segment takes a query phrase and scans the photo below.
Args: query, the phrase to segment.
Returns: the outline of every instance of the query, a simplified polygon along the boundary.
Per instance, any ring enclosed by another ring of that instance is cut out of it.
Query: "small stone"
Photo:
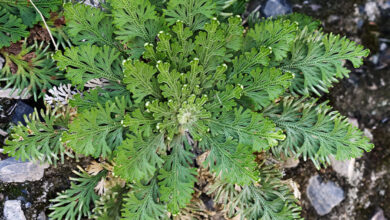
[[[5,60],[1,55],[0,57],[0,71],[2,69],[5,62]]]
[[[95,7],[98,7],[100,5],[99,1],[91,0],[86,0],[82,1],[83,3],[83,4],[97,8]]]
[[[380,46],[380,51],[385,51],[387,48],[387,44],[385,43],[381,43]]]
[[[357,119],[355,118],[348,118],[348,122],[354,126],[354,127],[359,128],[359,124]]]
[[[287,0],[267,0],[265,4],[261,11],[265,18],[266,17],[275,17],[279,15],[282,15],[287,14],[292,12],[292,9],[290,5]]]
[[[372,220],[387,220],[387,219],[384,215],[384,213],[382,209],[378,209],[374,215],[371,219]]]
[[[327,20],[328,23],[333,23],[340,20],[340,17],[336,15],[329,15],[328,19]]]
[[[366,14],[369,21],[375,21],[377,17],[381,16],[380,15],[380,11],[378,6],[377,3],[372,1],[373,2],[367,2],[365,5],[364,9]]]
[[[338,173],[340,175],[349,178],[347,179],[352,179],[354,172],[355,158],[353,158],[349,160],[340,161],[335,159],[332,155],[330,158],[332,167],[334,171]]]
[[[26,94],[27,89],[22,90],[22,92],[21,93],[19,89],[17,89],[12,93],[11,93],[13,89],[11,88],[7,88],[9,89],[0,89],[0,98],[17,99],[27,99],[31,98],[32,95],[29,93]],[[22,95],[17,95],[20,94]]]
[[[29,202],[28,202],[26,203],[25,204],[25,208],[27,209],[31,207],[33,205]]]
[[[37,220],[47,220],[47,218],[44,211],[40,212],[40,213],[37,218]]]
[[[24,162],[18,161],[13,158],[9,158],[2,161],[0,161],[0,181],[5,182],[16,182],[35,181],[39,180],[43,177],[44,173],[44,169],[48,167],[48,164],[44,164],[42,165],[37,162]]]
[[[327,214],[345,198],[344,191],[338,186],[333,182],[330,181],[325,183],[321,182],[321,179],[317,174],[309,179],[309,184],[306,190],[307,195],[312,205],[315,209],[318,215],[322,216]]]
[[[379,54],[375,54],[373,55],[368,59],[375,65],[378,65],[379,63]]]
[[[373,138],[373,135],[370,129],[366,128],[364,128],[363,132],[366,137],[368,137],[372,142]]]
[[[26,200],[23,196],[19,196],[15,199],[21,201],[22,202],[26,202]]]
[[[22,210],[21,205],[21,201],[17,200],[7,200],[9,201],[5,201],[4,206],[3,212],[5,219],[6,220],[26,220],[26,218]]]
[[[19,124],[17,123],[20,122],[25,125],[26,123],[24,119],[24,115],[28,116],[29,115],[34,112],[34,109],[29,105],[21,101],[18,101],[16,105],[15,109],[13,113],[11,121],[15,124]]]
[[[290,157],[288,158],[287,159],[283,161],[282,167],[285,168],[294,168],[298,166],[300,161],[298,161],[300,160],[292,157]]]

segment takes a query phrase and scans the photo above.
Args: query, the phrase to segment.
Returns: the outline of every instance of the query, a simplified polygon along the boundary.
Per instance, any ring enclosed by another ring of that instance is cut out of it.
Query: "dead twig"
[[[259,5],[250,13],[249,14],[244,20],[242,23],[242,25],[245,25],[247,22],[250,15],[250,14],[255,13],[261,9],[261,4]]]
[[[56,51],[58,50],[58,46],[55,41],[50,30],[50,29],[47,24],[44,17],[40,11],[36,6],[33,1],[34,0],[29,0],[29,3],[30,1],[32,5],[38,13],[42,19],[46,28],[47,29],[52,42],[54,45]]]

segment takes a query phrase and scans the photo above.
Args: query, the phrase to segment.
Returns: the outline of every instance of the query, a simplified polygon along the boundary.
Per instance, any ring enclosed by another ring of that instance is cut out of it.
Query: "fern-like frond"
[[[302,30],[306,27],[307,27],[309,33],[310,33],[315,30],[317,30],[320,28],[321,22],[309,16],[303,14],[297,13],[293,13],[289,14],[281,16],[281,18],[286,19],[292,22],[297,23],[299,29]]]
[[[292,82],[290,89],[292,93],[306,95],[313,93],[320,95],[320,92],[328,92],[328,88],[332,86],[332,83],[336,82],[340,79],[346,77],[350,71],[347,68],[343,67],[343,60],[349,60],[356,69],[363,63],[362,57],[367,57],[369,50],[344,37],[340,37],[339,35],[328,34],[324,34],[320,32],[309,33],[306,27],[298,36],[292,47],[291,52],[287,58],[283,60],[280,66],[281,69],[286,72],[291,72],[295,74],[295,78]]]
[[[177,136],[168,146],[172,151],[170,155],[165,158],[165,163],[158,176],[161,196],[161,200],[167,204],[168,211],[175,214],[179,212],[181,208],[185,207],[190,201],[192,197],[192,193],[194,192],[193,186],[196,181],[195,175],[197,174],[195,168],[190,167],[190,164],[193,162],[194,156],[188,149],[190,146],[184,141],[186,141],[183,136]]]
[[[249,74],[240,74],[233,78],[233,81],[238,85],[243,86],[243,99],[249,98],[250,99],[245,101],[250,101],[249,106],[253,105],[255,110],[260,110],[268,105],[275,100],[286,91],[291,84],[291,80],[293,79],[293,75],[290,73],[284,73],[280,70],[275,68],[264,68],[262,69],[258,68],[253,70]]]
[[[251,146],[240,144],[236,141],[231,138],[227,138],[227,139],[222,136],[215,137],[205,136],[203,140],[200,142],[200,146],[206,150],[210,150],[205,161],[203,164],[206,167],[210,167],[211,170],[216,173],[216,176],[220,176],[221,179],[230,183],[243,185],[248,184],[257,180],[258,173],[255,169],[256,167],[256,163],[254,160],[254,155],[251,153],[253,152]]]
[[[280,61],[284,59],[287,55],[291,48],[291,44],[292,44],[295,38],[297,29],[297,24],[285,19],[281,19],[271,20],[267,19],[262,21],[249,30],[246,36],[246,42],[250,48],[254,47],[257,48],[261,46],[268,47],[272,48],[272,56],[274,61]]]
[[[96,88],[88,90],[81,94],[80,93],[76,94],[69,100],[69,104],[73,107],[77,107],[77,111],[81,113],[81,112],[90,110],[90,109],[98,107],[98,104],[103,105],[108,101],[113,99],[114,97],[115,96],[111,96],[111,94],[107,92],[100,87],[96,87]]]
[[[29,0],[0,0],[0,5],[7,9],[8,12],[16,16],[21,18],[23,22],[26,26],[31,27],[43,19],[40,16],[40,15],[32,5]],[[50,12],[54,12],[59,10],[63,4],[63,0],[41,0],[37,1],[34,1],[34,3],[37,7],[44,17],[49,18],[50,16]]]
[[[160,194],[159,191],[158,181],[155,175],[149,182],[143,181],[143,183],[138,183],[134,185],[127,195],[127,198],[124,198],[124,203],[122,211],[122,215],[125,219],[138,220],[158,220],[166,218],[166,206],[159,201]]]
[[[269,56],[272,52],[272,48],[263,47],[261,47],[257,49],[256,48],[252,48],[250,52],[246,52],[243,54],[234,58],[235,59],[231,62],[233,63],[233,68],[228,76],[230,77],[240,73],[244,74],[244,73],[248,74],[249,73],[254,69],[264,66],[268,66],[270,60]]]
[[[195,53],[200,60],[200,64],[204,67],[206,73],[210,71],[214,71],[219,65],[226,61],[229,61],[232,56],[231,52],[238,50],[241,46],[243,38],[243,28],[241,25],[242,21],[240,17],[232,17],[228,19],[228,23],[221,24],[216,18],[211,20],[211,22],[204,25],[204,31],[199,32],[195,39]]]
[[[6,140],[6,146],[4,148],[4,153],[14,157],[23,161],[28,160],[37,160],[41,162],[47,162],[56,165],[59,159],[63,164],[65,155],[72,157],[70,153],[66,152],[66,148],[61,142],[61,134],[66,131],[69,118],[64,115],[56,114],[56,111],[50,111],[50,106],[46,112],[42,109],[40,113],[36,110],[34,112],[28,119],[25,115],[26,127],[20,124],[13,128],[10,138]]]
[[[252,147],[253,152],[258,151],[266,150],[273,146],[277,145],[279,140],[284,140],[285,136],[281,130],[277,131],[275,129],[275,125],[269,120],[265,118],[260,114],[247,110],[234,108],[234,109],[228,112],[222,112],[222,114],[215,118],[209,119],[207,120],[207,124],[213,136],[223,135],[227,138],[231,137],[239,141],[240,144],[246,145]]]
[[[216,202],[224,204],[224,208],[229,217],[240,216],[240,220],[247,219],[254,220],[258,219],[271,220],[287,219],[285,220],[300,219],[300,212],[301,208],[296,204],[296,200],[287,185],[281,182],[282,173],[274,166],[262,166],[259,171],[260,174],[258,182],[238,187],[239,186],[219,180],[213,185],[211,187],[210,193],[214,193]]]
[[[120,220],[121,218],[121,211],[124,201],[123,201],[128,189],[126,188],[128,187],[124,187],[117,185],[113,187],[107,192],[102,196],[101,195],[100,199],[95,201],[95,207],[93,210],[93,219],[100,220]]]
[[[123,98],[121,99],[117,98],[115,103],[110,101],[103,105],[98,104],[98,107],[90,109],[89,111],[85,111],[79,114],[77,118],[69,125],[69,131],[63,135],[63,141],[77,153],[89,156],[90,155],[96,158],[100,157],[106,157],[110,156],[115,148],[121,144],[124,136],[124,131],[122,123],[128,104]]]
[[[362,132],[348,122],[347,118],[341,116],[338,112],[334,111],[324,103],[317,104],[315,100],[308,100],[304,99],[296,100],[292,98],[285,98],[283,101],[265,110],[264,114],[274,121],[276,125],[285,131],[286,135],[286,140],[276,147],[271,149],[277,154],[283,153],[288,156],[295,157],[303,156],[304,160],[311,159],[318,169],[321,163],[324,164],[330,163],[329,156],[333,155],[338,160],[344,160],[352,158],[360,157],[364,151],[370,151],[373,147],[368,138],[363,136]]]
[[[80,172],[72,171],[78,176],[70,178],[71,182],[71,188],[65,191],[66,192],[59,193],[57,197],[50,201],[55,204],[49,208],[53,211],[49,216],[51,219],[60,220],[71,220],[80,219],[83,217],[91,218],[91,208],[96,200],[100,198],[94,191],[94,189],[98,183],[98,182],[108,173],[104,170],[93,176],[89,175],[86,171],[81,170]]]
[[[66,30],[70,37],[73,43],[77,45],[90,44],[95,44],[99,46],[103,46],[106,45],[112,47],[118,47],[117,43],[114,40],[113,31],[114,33],[114,28],[112,24],[113,19],[110,15],[97,8],[92,7],[84,4],[76,4],[68,3],[64,5],[66,24]]]
[[[0,5],[0,48],[10,46],[11,43],[14,43],[20,40],[24,37],[25,37],[29,36],[29,32],[25,29],[28,28],[23,24],[21,19],[11,14],[5,9]]]
[[[123,67],[124,65],[124,77],[123,82],[127,85],[127,89],[131,92],[136,103],[144,99],[146,96],[151,95],[157,98],[161,97],[160,91],[157,85],[157,81],[155,76],[157,69],[153,66],[148,65],[148,64],[141,61],[135,61],[129,60],[124,62]]]
[[[57,51],[53,57],[57,62],[58,67],[62,70],[66,70],[66,77],[75,85],[82,88],[86,82],[92,79],[100,78],[104,78],[113,81],[120,81],[123,77],[120,61],[121,57],[120,53],[116,49],[106,46],[100,47],[93,45],[87,44],[77,47],[67,48],[63,55],[61,51]]]
[[[115,32],[117,35],[116,39],[122,41],[130,50],[130,54],[135,58],[139,58],[142,54],[144,50],[144,43],[151,43],[155,42],[155,38],[160,30],[161,31],[163,24],[160,20],[155,11],[155,7],[150,4],[149,0],[111,0],[111,4],[115,10],[113,10],[114,22],[117,29]]]
[[[63,72],[58,70],[55,66],[54,60],[50,59],[51,52],[48,52],[49,46],[43,47],[43,41],[39,45],[36,43],[28,47],[25,40],[18,54],[11,53],[6,50],[2,50],[0,52],[5,58],[5,65],[0,71],[0,81],[5,81],[6,85],[5,88],[12,87],[12,94],[17,88],[19,91],[18,95],[25,96],[29,93],[32,94],[35,100],[44,96],[45,90],[49,90],[53,85],[59,85],[61,82],[66,83]],[[20,45],[14,45],[17,47]],[[25,90],[25,93],[21,93]]]
[[[170,0],[167,5],[167,9],[164,12],[167,21],[169,25],[173,24],[178,20],[182,21],[193,31],[201,29],[206,22],[215,15],[215,5],[212,1],[206,0],[184,0],[186,1],[178,0]]]
[[[150,138],[146,141],[139,137],[133,136],[128,137],[118,148],[117,152],[116,163],[114,170],[115,174],[126,180],[133,181],[147,180],[151,178],[155,173],[161,167],[164,162],[164,160],[158,155],[157,151],[165,151],[164,135],[162,134]]]

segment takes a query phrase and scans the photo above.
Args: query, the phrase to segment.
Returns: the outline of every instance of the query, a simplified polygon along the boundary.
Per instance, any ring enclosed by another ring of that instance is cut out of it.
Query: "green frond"
[[[160,134],[147,140],[146,141],[139,137],[133,136],[129,136],[118,148],[116,152],[117,156],[115,160],[116,164],[114,168],[115,175],[118,175],[122,178],[131,181],[149,180],[155,173],[159,169],[160,169],[164,161],[157,153],[159,151],[165,151],[166,147],[164,141],[164,135]]]
[[[160,83],[160,87],[162,91],[161,93],[164,97],[169,99],[172,98],[175,100],[177,100],[181,101],[181,89],[183,85],[181,83],[179,79],[180,79],[181,75],[178,71],[174,70],[170,71],[170,64],[166,62],[165,63],[161,62],[156,65],[156,66],[159,71],[158,77],[158,82]]]
[[[93,219],[100,220],[118,220],[122,219],[121,216],[121,210],[124,202],[124,198],[127,192],[125,192],[129,189],[126,187],[122,187],[118,185],[116,185],[107,192],[102,196],[101,196],[99,200],[95,200],[95,207],[93,210]]]
[[[71,80],[73,84],[78,86],[79,88],[83,88],[85,83],[92,79],[100,78],[104,78],[113,81],[120,81],[123,77],[123,75],[120,63],[121,56],[119,52],[115,49],[111,48],[107,46],[99,47],[94,45],[87,44],[77,47],[72,47],[65,50],[63,55],[61,51],[57,51],[52,58],[57,61],[58,68],[62,70],[66,70],[66,77]]]
[[[85,91],[81,94],[80,93],[76,94],[69,100],[69,104],[73,107],[76,107],[78,112],[82,112],[90,110],[90,109],[98,107],[98,104],[103,105],[108,101],[112,100],[116,96],[114,96],[100,87],[96,87],[96,88]]]
[[[195,177],[197,173],[195,168],[189,167],[195,156],[189,151],[189,147],[185,140],[183,136],[178,136],[172,140],[168,146],[172,151],[170,155],[166,156],[165,161],[163,167],[160,171],[158,176],[161,196],[161,200],[167,204],[167,208],[171,213],[175,214],[179,212],[181,208],[185,207],[190,201],[192,197],[192,193],[194,192],[194,184],[196,181]]]
[[[272,48],[263,47],[263,46],[258,49],[254,48],[252,48],[250,52],[246,52],[240,56],[236,56],[232,62],[233,64],[233,68],[228,76],[230,77],[240,73],[244,74],[244,73],[248,74],[249,73],[253,70],[259,67],[266,66],[268,66],[270,60],[269,56],[272,52]]]
[[[288,220],[296,219],[300,219],[300,212],[301,208],[295,203],[297,202],[289,188],[281,180],[282,174],[275,166],[262,166],[259,171],[260,177],[258,182],[247,185],[238,186],[234,184],[219,180],[211,188],[210,192],[215,196],[215,201],[225,205],[225,210],[229,217],[240,216],[241,220],[245,219],[252,220],[262,219],[267,220],[275,220],[284,219]]]
[[[51,219],[58,220],[73,220],[80,219],[83,217],[91,218],[91,209],[96,201],[100,198],[94,191],[94,189],[100,180],[105,177],[107,173],[106,171],[102,171],[95,175],[94,176],[90,175],[85,171],[81,170],[80,172],[74,171],[74,173],[78,176],[70,178],[71,182],[71,188],[63,192],[58,194],[57,198],[50,200],[55,204],[48,209],[52,210],[49,216]]]
[[[231,52],[238,50],[241,46],[243,39],[243,28],[241,24],[242,21],[240,17],[231,17],[228,19],[228,23],[221,23],[216,19],[212,19],[211,22],[204,25],[204,31],[199,32],[195,39],[195,45],[196,43],[195,52],[196,56],[200,59],[200,64],[205,68],[205,72],[213,71],[221,64],[226,61],[230,61],[232,56]]]
[[[19,53],[17,54],[12,53],[5,50],[0,51],[0,54],[4,55],[5,61],[4,67],[0,71],[0,81],[5,81],[6,85],[5,88],[12,87],[12,93],[17,89],[19,90],[18,95],[25,96],[29,93],[33,95],[35,101],[44,96],[45,91],[49,90],[54,85],[58,85],[65,82],[63,72],[58,70],[55,66],[55,62],[50,58],[51,52],[48,52],[49,46],[44,47],[42,41],[39,45],[36,43],[28,47],[25,40],[24,43],[20,45],[21,49]]]
[[[214,3],[215,1],[216,6],[216,10],[219,15],[223,17],[227,17],[233,15],[243,15],[246,10],[249,0],[213,0]]]
[[[167,5],[167,9],[164,11],[165,19],[168,23],[170,25],[174,24],[177,20],[183,21],[192,31],[195,31],[203,28],[204,24],[209,21],[211,17],[215,16],[216,11],[215,10],[215,5],[212,1],[206,0],[184,0],[186,1],[178,0],[170,0]]]
[[[42,20],[39,14],[29,1],[30,0],[0,0],[0,6],[4,7],[8,12],[22,19],[24,25],[31,27],[37,23]],[[64,0],[40,0],[38,1],[34,1],[34,3],[45,18],[50,17],[50,12],[54,12],[60,10]]]
[[[133,58],[139,58],[142,54],[144,50],[144,43],[151,43],[155,42],[155,38],[158,32],[162,30],[163,24],[160,19],[157,15],[155,11],[155,7],[147,0],[111,0],[110,2],[114,9],[113,11],[114,23],[117,29],[115,32],[117,36],[116,39],[122,42],[130,49],[130,53]]]
[[[66,23],[66,31],[69,35],[70,38],[75,45],[91,44],[92,45],[102,46],[106,45],[114,48],[118,48],[118,44],[115,42],[113,32],[114,32],[114,28],[112,24],[113,18],[101,10],[84,4],[78,4],[66,3],[64,7]]]
[[[145,181],[142,183],[138,183],[134,185],[127,195],[127,198],[124,198],[124,203],[122,211],[122,217],[127,220],[158,220],[166,218],[166,206],[159,201],[160,194],[159,190],[158,181],[155,175],[149,182]]]
[[[249,99],[250,103],[250,107],[252,107],[256,110],[260,110],[272,103],[271,102],[275,100],[285,92],[291,84],[291,82],[294,76],[290,73],[284,73],[280,70],[275,68],[264,68],[262,69],[258,68],[253,70],[249,74],[240,74],[234,77],[233,80],[235,84],[243,86],[243,99]]]
[[[61,142],[61,136],[66,130],[69,119],[67,115],[57,114],[55,110],[48,110],[46,112],[42,109],[39,114],[37,109],[28,119],[25,115],[26,127],[21,124],[14,126],[11,135],[6,141],[6,145],[4,148],[4,153],[14,157],[23,161],[28,160],[37,160],[43,163],[47,162],[56,165],[59,159],[63,164],[65,155],[72,157],[70,153],[66,152],[66,147]]]
[[[209,94],[210,100],[210,102],[205,105],[206,109],[211,112],[215,115],[220,113],[224,111],[230,111],[232,108],[237,106],[236,98],[237,99],[238,99],[242,96],[243,88],[240,87],[242,86],[235,86],[228,84],[227,84],[224,89],[225,90],[219,91],[213,91]]]
[[[280,17],[291,21],[292,22],[297,24],[299,29],[302,30],[306,27],[307,27],[309,33],[311,33],[311,32],[319,29],[321,24],[321,22],[309,16],[303,14],[297,13],[291,13]]]
[[[238,144],[237,141],[231,138],[225,138],[222,136],[215,137],[205,136],[203,140],[200,142],[200,146],[204,149],[209,151],[206,159],[202,166],[209,167],[218,176],[225,181],[234,184],[244,185],[252,183],[258,179],[258,173],[255,169],[257,165],[256,164],[254,155],[251,147],[243,144]]]
[[[0,5],[0,48],[10,46],[11,43],[14,43],[20,40],[25,37],[29,37],[29,33],[26,29],[27,27],[23,24],[21,19],[16,16],[11,14],[5,9]]]
[[[122,123],[128,104],[126,100],[117,98],[114,103],[110,101],[103,105],[98,104],[98,107],[90,109],[89,111],[85,111],[79,114],[77,118],[69,125],[69,131],[63,134],[62,141],[72,148],[76,152],[88,156],[92,156],[96,158],[101,157],[105,158],[110,156],[117,146],[121,144],[124,137],[124,129]]]
[[[157,98],[161,97],[160,91],[157,85],[157,81],[154,76],[157,70],[154,66],[151,66],[141,61],[136,60],[136,61],[128,60],[123,63],[124,71],[124,76],[123,81],[126,85],[126,88],[131,92],[133,97],[137,103],[144,99],[146,96],[151,95]]]
[[[329,163],[329,156],[333,155],[338,160],[343,160],[360,157],[364,151],[370,151],[373,147],[368,138],[364,136],[362,132],[348,122],[347,118],[341,116],[338,112],[334,111],[324,103],[317,104],[315,100],[311,99],[307,100],[305,99],[295,100],[292,98],[285,98],[283,101],[265,110],[264,114],[270,118],[277,126],[284,130],[287,137],[279,146],[272,148],[273,152],[278,155],[283,152],[286,156],[296,157],[303,156],[304,160],[311,159],[318,169],[321,163],[325,164]]]
[[[348,76],[349,70],[343,66],[343,60],[349,60],[356,69],[363,63],[362,57],[366,57],[369,53],[369,50],[344,37],[340,37],[339,35],[328,34],[324,34],[318,31],[313,33],[309,33],[307,28],[305,28],[299,34],[292,47],[291,52],[286,59],[283,60],[280,65],[280,69],[286,72],[291,72],[295,74],[295,78],[292,82],[290,89],[293,94],[299,94],[306,95],[313,93],[320,95],[320,92],[328,92],[328,88],[332,86],[332,84],[340,79]]]
[[[254,28],[249,29],[248,33],[246,36],[246,42],[250,48],[258,48],[262,46],[271,48],[273,61],[282,61],[286,57],[288,53],[291,49],[291,46],[295,39],[297,28],[298,30],[297,24],[289,20],[281,19],[271,20],[267,19],[255,25]]]
[[[237,140],[241,145],[251,146],[253,152],[259,151],[266,150],[278,144],[278,140],[284,140],[285,136],[281,130],[276,131],[275,126],[269,119],[264,118],[261,114],[240,108],[235,108],[227,112],[222,112],[222,114],[215,118],[209,119],[207,120],[207,124],[213,136],[223,135],[227,138],[231,137]]]
[[[142,110],[138,108],[139,109],[136,109],[132,112],[126,115],[125,116],[124,122],[124,126],[129,127],[129,128],[132,132],[138,136],[143,137],[149,137],[153,135],[153,131],[159,121],[154,119],[152,115],[152,114],[145,112]]]

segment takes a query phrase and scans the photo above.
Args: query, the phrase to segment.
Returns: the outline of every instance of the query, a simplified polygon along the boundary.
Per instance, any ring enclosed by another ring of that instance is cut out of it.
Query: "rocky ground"
[[[352,72],[349,79],[341,80],[323,99],[329,99],[333,107],[349,118],[351,122],[363,130],[367,136],[371,138],[376,147],[373,151],[356,160],[344,161],[333,161],[330,167],[317,170],[310,161],[293,161],[286,165],[285,179],[291,179],[296,182],[301,197],[300,202],[303,208],[302,216],[306,219],[364,219],[379,220],[390,219],[390,76],[390,1],[382,0],[305,0],[256,0],[251,2],[248,11],[256,10],[264,16],[269,16],[293,12],[301,12],[312,16],[322,21],[324,30],[348,36],[371,50],[370,56],[366,61],[364,66]],[[44,164],[37,164],[30,162],[21,163],[0,153],[0,211],[0,219],[47,219],[49,200],[55,197],[57,193],[69,187],[68,179],[71,175],[71,169],[81,162],[69,159],[65,164],[58,167],[48,167]],[[42,106],[42,103],[34,103],[28,100],[20,100],[0,98],[0,140],[3,141],[10,123],[24,120],[21,115],[32,112],[32,107]]]
[[[323,1],[317,0],[305,1],[291,0],[290,5],[294,11],[305,13],[323,21],[324,30],[345,35],[372,50],[364,66],[351,72],[349,79],[342,80],[323,98],[330,100],[332,106],[346,116],[370,138],[375,145],[374,150],[355,160],[332,163],[333,166],[326,169],[316,170],[310,162],[302,162],[295,168],[286,170],[286,178],[291,178],[296,181],[302,194],[301,203],[303,207],[303,218],[308,219],[368,219],[377,220],[390,219],[390,142],[389,138],[390,124],[390,30],[390,1],[379,0],[375,1],[355,0],[342,1],[334,0]]]

